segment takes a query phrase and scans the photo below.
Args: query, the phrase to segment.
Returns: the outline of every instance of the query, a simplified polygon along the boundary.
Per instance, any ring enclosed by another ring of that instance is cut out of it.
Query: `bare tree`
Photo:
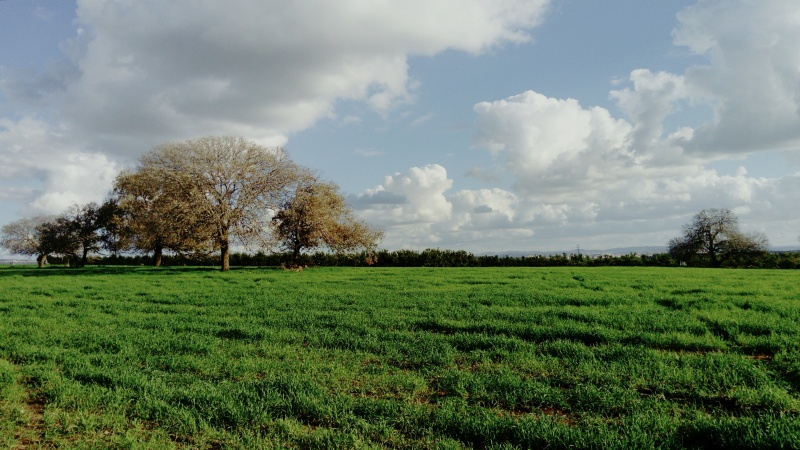
[[[43,267],[47,260],[48,252],[43,248],[37,228],[44,224],[55,219],[51,216],[38,216],[30,218],[24,218],[10,223],[3,226],[0,236],[0,246],[13,254],[29,256],[36,256],[38,267]]]
[[[306,174],[299,181],[291,197],[286,199],[273,219],[273,227],[284,249],[292,252],[292,265],[299,265],[302,250],[324,247],[336,252],[342,252],[360,249],[374,249],[384,232],[374,229],[356,219],[336,184],[319,180],[310,174]]]
[[[216,246],[220,252],[220,264],[223,271],[228,270],[231,244],[237,240],[244,244],[263,244],[269,241],[270,231],[269,225],[273,211],[277,210],[283,198],[288,194],[287,187],[295,180],[298,170],[282,148],[267,148],[238,137],[215,137],[211,136],[183,142],[163,144],[141,158],[141,165],[144,170],[150,171],[173,191],[182,192],[189,200],[181,212],[189,215],[211,229]]]
[[[761,233],[742,233],[739,229],[738,219],[729,209],[705,209],[696,214],[690,223],[683,226],[683,235],[669,241],[668,246],[669,253],[678,260],[687,261],[699,258],[706,258],[712,267],[718,267],[723,264],[760,255],[766,253],[769,244],[766,236]]]

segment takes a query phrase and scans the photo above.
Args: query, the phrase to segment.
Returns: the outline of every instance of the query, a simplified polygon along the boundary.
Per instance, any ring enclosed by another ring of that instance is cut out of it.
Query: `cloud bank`
[[[159,142],[213,134],[240,135],[265,145],[283,145],[290,134],[310,127],[322,118],[336,116],[336,101],[349,100],[363,102],[383,114],[399,103],[410,101],[414,95],[407,65],[409,55],[433,55],[448,49],[478,54],[508,43],[526,43],[530,38],[528,31],[541,22],[548,0],[505,0],[488,3],[480,0],[408,1],[402,2],[342,0],[337,2],[240,0],[224,2],[204,0],[175,0],[166,3],[154,0],[77,0],[77,36],[61,45],[65,58],[34,77],[5,67],[0,73],[0,92],[16,113],[5,118],[0,129],[0,157],[5,163],[4,192],[34,172],[44,191],[17,189],[33,208],[65,206],[54,200],[83,201],[94,196],[59,186],[62,172],[38,162],[49,159],[57,168],[81,158],[93,161],[79,171],[95,170],[108,154],[103,171],[114,169],[114,160],[129,162]],[[47,135],[46,140],[30,135],[31,128]]]

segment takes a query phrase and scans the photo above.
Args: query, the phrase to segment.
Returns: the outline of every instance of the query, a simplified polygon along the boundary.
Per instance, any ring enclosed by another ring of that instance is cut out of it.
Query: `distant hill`
[[[775,246],[770,248],[770,251],[775,252],[800,252],[800,247],[796,246]]]
[[[625,247],[597,250],[599,249],[580,249],[580,254],[590,256],[598,256],[603,255],[618,256],[632,254],[642,254],[647,255],[664,253],[668,250],[663,246],[642,246],[640,247]],[[491,252],[482,253],[478,256],[501,256],[518,257],[545,256],[565,254],[569,255],[578,253],[578,249],[569,249],[571,250],[545,251],[513,251]]]
[[[622,247],[598,250],[599,249],[580,249],[580,254],[588,256],[599,256],[603,255],[616,256],[629,255],[627,254],[649,255],[667,253],[667,247],[663,246],[641,246],[639,247]],[[573,248],[569,250],[547,251],[513,251],[491,252],[482,253],[477,256],[502,256],[517,257],[546,256],[566,254],[570,255],[578,253],[578,249]],[[770,248],[770,252],[800,252],[799,246],[775,246]]]
[[[0,265],[8,265],[35,264],[36,262],[35,260],[25,259],[15,258],[17,259],[11,258],[2,258],[4,259],[0,259]]]

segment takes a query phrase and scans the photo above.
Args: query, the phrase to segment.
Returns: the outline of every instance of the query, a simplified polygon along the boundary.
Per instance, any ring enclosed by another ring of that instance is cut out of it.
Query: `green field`
[[[644,268],[395,268],[322,268],[297,272],[250,268],[227,271],[185,268],[127,268],[45,269],[0,267],[0,448],[598,448],[800,448],[800,275],[795,271]]]

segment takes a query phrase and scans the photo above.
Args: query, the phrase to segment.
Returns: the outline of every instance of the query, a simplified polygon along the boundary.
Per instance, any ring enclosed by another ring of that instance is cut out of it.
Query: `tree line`
[[[651,267],[677,267],[683,264],[668,253],[644,254],[602,255],[570,254],[564,253],[545,255],[517,256],[503,255],[478,255],[462,250],[436,249],[414,250],[382,250],[339,253],[317,251],[304,255],[304,263],[310,266],[375,267],[590,267],[634,266]],[[749,260],[744,264],[726,263],[718,267],[734,268],[800,269],[800,252],[769,252]],[[291,252],[231,253],[230,260],[232,266],[251,267],[279,267],[291,260]],[[91,259],[92,264],[108,266],[121,265],[146,265],[151,263],[151,257],[144,255],[110,255]],[[164,266],[212,266],[218,264],[215,258],[172,254],[164,256]],[[709,264],[696,263],[692,267],[714,267]],[[62,262],[57,258],[53,262]]]
[[[74,206],[60,215],[25,218],[3,227],[0,245],[12,253],[35,256],[41,268],[51,255],[75,266],[86,265],[89,254],[104,250],[115,256],[130,252],[151,255],[153,265],[161,265],[165,254],[188,258],[202,259],[216,253],[219,266],[224,271],[229,270],[231,249],[238,246],[262,250],[278,249],[289,252],[291,265],[301,265],[304,251],[321,248],[336,253],[375,249],[384,232],[356,219],[336,184],[322,179],[317,173],[292,161],[283,149],[263,147],[239,137],[211,136],[194,140],[161,144],[142,156],[136,169],[119,174],[110,193],[102,204],[92,203]]]

